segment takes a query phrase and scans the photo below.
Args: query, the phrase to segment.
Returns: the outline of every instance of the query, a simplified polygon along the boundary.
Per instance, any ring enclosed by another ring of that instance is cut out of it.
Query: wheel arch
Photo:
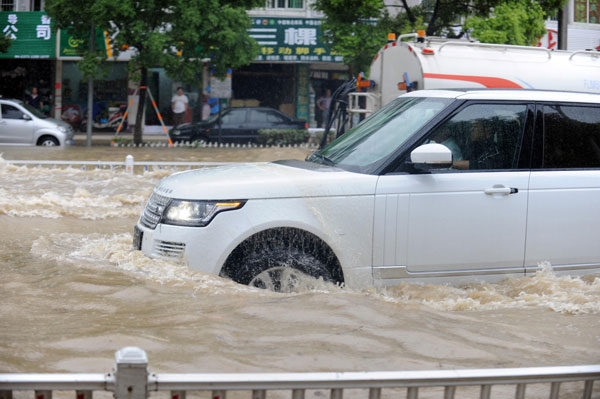
[[[49,138],[54,139],[58,146],[62,145],[60,137],[56,136],[55,134],[44,132],[40,132],[39,135],[36,140],[35,143],[36,146],[40,145],[44,139]]]
[[[237,245],[230,253],[227,257],[223,265],[219,274],[236,280],[236,265],[247,256],[250,251],[258,245],[256,244],[267,242],[272,239],[279,240],[285,240],[292,247],[303,250],[319,259],[327,267],[331,274],[338,283],[344,283],[344,273],[339,258],[331,247],[323,238],[314,233],[302,228],[287,226],[285,227],[273,227],[265,228],[248,236]]]

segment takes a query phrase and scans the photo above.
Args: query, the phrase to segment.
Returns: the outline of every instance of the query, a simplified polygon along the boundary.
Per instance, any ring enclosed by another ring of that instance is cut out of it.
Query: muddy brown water
[[[0,324],[0,372],[107,372],[114,365],[114,352],[125,346],[138,346],[147,351],[152,372],[228,372],[377,371],[600,364],[600,275],[577,278],[555,276],[550,268],[534,276],[491,284],[475,284],[463,287],[406,284],[386,289],[350,290],[312,282],[293,293],[284,294],[252,289],[227,280],[187,269],[185,265],[147,258],[131,248],[131,231],[154,184],[173,170],[152,170],[130,176],[120,170],[12,166],[2,160],[28,159],[97,160],[121,161],[130,153],[138,160],[167,161],[266,161],[305,157],[311,150],[302,148],[222,149],[73,147],[65,149],[18,148],[0,147]],[[580,386],[565,386],[563,392],[577,392]],[[594,397],[600,397],[597,383]]]

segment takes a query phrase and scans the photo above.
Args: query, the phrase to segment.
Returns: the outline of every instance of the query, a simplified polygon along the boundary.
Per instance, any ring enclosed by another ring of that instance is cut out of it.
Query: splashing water
[[[134,217],[139,215],[145,201],[160,178],[170,175],[173,170],[160,170],[148,171],[142,175],[130,175],[121,170],[98,169],[87,171],[70,167],[64,168],[34,168],[12,165],[0,157],[0,180],[2,184],[0,191],[0,214],[18,217],[30,217],[59,218],[65,216],[94,220],[121,217]]]
[[[191,287],[195,293],[199,291],[214,293],[229,290],[264,295],[292,295],[310,292],[325,292],[354,295],[367,295],[383,301],[401,304],[422,304],[437,310],[452,311],[478,311],[536,307],[569,314],[600,313],[600,278],[589,276],[582,278],[556,275],[548,263],[541,264],[540,269],[532,277],[510,278],[498,283],[481,283],[460,287],[445,285],[402,283],[395,287],[357,291],[342,288],[302,274],[284,272],[283,294],[239,285],[230,280],[192,270],[182,263],[149,258],[131,248],[132,236],[128,233],[110,235],[61,233],[42,237],[34,241],[31,252],[36,256],[61,262],[67,262],[77,267],[109,267],[163,284]],[[268,276],[261,276],[263,286],[269,286]]]
[[[519,278],[508,278],[498,283],[480,283],[459,287],[444,285],[417,285],[404,282],[397,286],[383,291],[382,296],[385,300],[395,302],[399,301],[424,304],[440,310],[487,310],[534,307],[540,307],[550,309],[557,312],[574,314],[583,313],[600,313],[600,278],[591,276],[584,277],[558,276],[553,272],[552,267],[548,262],[544,262],[539,265],[539,270],[531,276]]]

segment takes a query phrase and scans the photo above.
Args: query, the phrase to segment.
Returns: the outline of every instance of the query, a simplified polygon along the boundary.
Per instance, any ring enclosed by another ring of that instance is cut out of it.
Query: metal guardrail
[[[147,399],[151,391],[170,391],[172,399],[185,399],[186,391],[212,391],[212,399],[226,399],[227,391],[251,391],[251,399],[266,399],[267,390],[290,390],[292,399],[304,399],[307,389],[330,389],[330,399],[343,399],[345,389],[368,389],[368,399],[381,399],[383,389],[406,388],[406,398],[417,399],[420,388],[444,387],[443,399],[454,399],[457,387],[480,387],[480,399],[489,399],[493,385],[515,385],[515,399],[525,398],[527,384],[549,383],[548,398],[559,399],[561,382],[582,382],[582,399],[592,399],[594,381],[600,380],[600,365],[553,367],[417,371],[387,372],[297,373],[205,374],[156,374],[148,371],[148,361],[145,351],[135,347],[126,347],[116,352],[116,365],[111,373],[103,374],[0,374],[0,399],[12,399],[12,391],[35,391],[35,399],[52,399],[52,391],[76,391],[76,399],[92,399],[93,391],[111,391],[116,399]]]

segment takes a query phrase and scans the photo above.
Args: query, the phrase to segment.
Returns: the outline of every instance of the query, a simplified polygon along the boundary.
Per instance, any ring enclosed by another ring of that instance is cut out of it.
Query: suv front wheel
[[[37,145],[42,146],[57,146],[59,145],[59,141],[54,137],[50,136],[42,136],[38,141]]]
[[[256,252],[245,260],[243,267],[252,277],[248,285],[259,288],[268,289],[277,292],[291,292],[301,284],[307,276],[314,278],[321,278],[325,281],[333,281],[328,269],[320,260],[315,257],[296,248],[276,248],[263,252]]]

